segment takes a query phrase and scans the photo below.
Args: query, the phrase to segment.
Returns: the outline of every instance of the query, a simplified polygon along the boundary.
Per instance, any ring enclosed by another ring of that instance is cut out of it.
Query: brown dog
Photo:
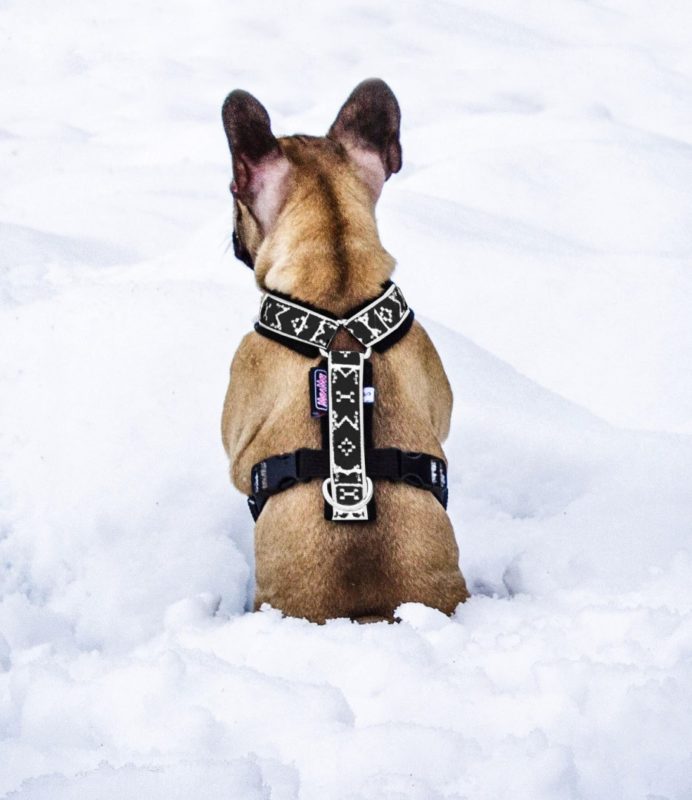
[[[396,263],[379,242],[374,210],[385,180],[401,168],[398,102],[387,85],[378,79],[361,82],[345,103],[326,137],[295,136],[274,138],[266,110],[252,95],[236,89],[223,104],[223,120],[232,155],[235,232],[240,256],[254,265],[258,286],[327,310],[338,317],[380,294]],[[406,484],[376,481],[377,521],[362,523],[325,521],[319,480],[295,486],[270,498],[255,527],[256,581],[255,609],[266,602],[287,614],[321,622],[329,618],[390,619],[402,602],[420,602],[449,613],[469,596],[458,563],[458,549],[448,515],[430,492]],[[252,465],[272,455],[321,445],[319,424],[309,414],[306,370],[316,362],[252,331],[244,337],[235,355],[223,410],[222,435],[234,486],[249,496]],[[424,452],[444,458],[441,446],[449,430],[453,394],[435,347],[416,321],[406,336],[384,353],[371,355],[377,394],[373,420],[374,446]],[[341,350],[363,348],[342,328],[333,343]]]

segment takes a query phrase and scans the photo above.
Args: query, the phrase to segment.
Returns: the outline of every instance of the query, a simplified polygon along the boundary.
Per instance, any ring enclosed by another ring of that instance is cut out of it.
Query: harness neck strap
[[[314,357],[329,348],[339,328],[344,327],[363,346],[381,352],[389,348],[409,330],[413,321],[413,312],[406,302],[400,289],[390,281],[379,296],[365,305],[352,310],[345,318],[339,319],[328,312],[303,304],[278,293],[266,292],[262,298],[258,320],[255,326],[257,332],[275,340],[307,356]]]

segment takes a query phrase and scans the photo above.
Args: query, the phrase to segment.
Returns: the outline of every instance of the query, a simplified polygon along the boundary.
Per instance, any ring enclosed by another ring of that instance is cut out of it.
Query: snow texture
[[[692,272],[692,10],[687,2],[507,0],[254,3],[6,0],[0,4],[2,113],[0,135],[0,798],[15,800],[137,799],[412,800],[690,800],[692,796]],[[252,590],[252,525],[243,500],[230,486],[218,431],[230,357],[258,309],[252,274],[230,255],[230,162],[219,116],[222,99],[235,86],[251,90],[269,107],[276,132],[324,132],[353,85],[372,74],[388,80],[403,106],[404,170],[386,185],[378,211],[383,243],[398,260],[396,279],[440,348],[457,398],[450,441],[452,516],[472,597],[451,619],[419,605],[404,605],[399,625],[310,624],[269,610],[246,614]]]

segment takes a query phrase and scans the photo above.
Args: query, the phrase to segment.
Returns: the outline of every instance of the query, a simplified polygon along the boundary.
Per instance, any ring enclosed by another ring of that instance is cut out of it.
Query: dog
[[[401,169],[400,108],[392,91],[381,79],[370,79],[359,84],[344,103],[326,136],[273,136],[268,112],[256,98],[242,90],[232,91],[223,103],[222,118],[231,153],[233,173],[234,241],[236,255],[254,268],[258,288],[331,313],[337,319],[381,294],[396,264],[380,243],[374,210],[386,179]],[[311,480],[274,495],[267,502],[255,525],[256,610],[266,603],[286,614],[319,623],[341,616],[362,622],[394,619],[397,607],[405,602],[419,602],[450,615],[468,596],[453,529],[446,511],[431,493],[401,482],[376,481],[377,518],[369,522],[335,522],[324,519],[319,481]],[[321,446],[320,427],[309,413],[306,372],[316,362],[253,330],[244,337],[232,361],[222,417],[222,440],[229,459],[232,484],[245,495],[252,495],[252,466],[272,455]],[[442,445],[449,431],[453,395],[439,355],[422,326],[414,320],[409,331],[388,351],[371,355],[377,398],[373,408],[372,434],[375,446],[423,452],[444,460]],[[364,350],[343,327],[331,345],[342,350]]]

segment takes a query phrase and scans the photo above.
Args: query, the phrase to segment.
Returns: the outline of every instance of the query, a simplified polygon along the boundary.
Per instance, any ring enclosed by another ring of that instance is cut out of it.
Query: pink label
[[[328,378],[326,370],[317,368],[314,372],[313,378],[314,382],[314,407],[317,412],[327,412],[328,408]]]

